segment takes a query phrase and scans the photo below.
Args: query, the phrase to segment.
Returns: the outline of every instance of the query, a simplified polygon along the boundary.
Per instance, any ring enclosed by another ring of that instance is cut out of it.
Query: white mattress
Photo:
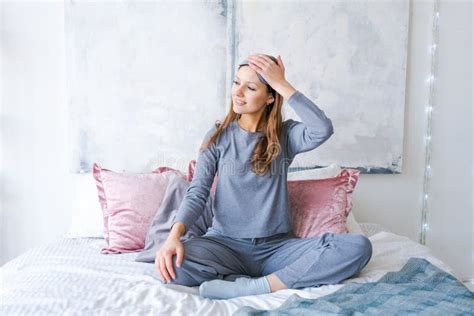
[[[367,266],[356,276],[346,280],[341,284],[294,290],[288,289],[269,294],[236,298],[228,300],[214,300],[199,298],[198,287],[188,287],[161,283],[154,271],[154,265],[133,261],[137,253],[104,255],[99,253],[104,244],[104,239],[84,238],[61,238],[50,244],[35,248],[7,263],[1,269],[1,289],[0,298],[2,314],[49,313],[69,315],[111,315],[150,314],[171,315],[229,315],[242,306],[249,306],[260,309],[273,309],[278,307],[291,295],[295,293],[306,298],[315,298],[332,293],[350,282],[375,282],[387,272],[400,270],[410,257],[423,257],[440,268],[454,275],[452,268],[434,256],[430,249],[402,236],[390,232],[382,231],[368,234],[373,246],[373,256]]]

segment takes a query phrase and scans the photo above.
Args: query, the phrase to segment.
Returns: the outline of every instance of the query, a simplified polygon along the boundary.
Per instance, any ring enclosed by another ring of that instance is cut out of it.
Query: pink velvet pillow
[[[164,196],[170,176],[176,174],[176,170],[163,170],[150,173],[118,173],[101,167],[94,163],[93,168],[93,176],[95,180],[98,191],[99,201],[103,210],[104,232],[104,238],[107,246],[101,249],[102,254],[115,253],[136,252],[143,249],[147,232],[155,214],[160,206]]]
[[[290,210],[293,221],[293,232],[298,237],[308,237],[319,236],[327,232],[340,233],[348,233],[346,222],[347,217],[352,209],[352,194],[359,178],[360,171],[356,169],[344,169],[335,177],[322,179],[308,180],[288,181],[288,186],[290,201]]]

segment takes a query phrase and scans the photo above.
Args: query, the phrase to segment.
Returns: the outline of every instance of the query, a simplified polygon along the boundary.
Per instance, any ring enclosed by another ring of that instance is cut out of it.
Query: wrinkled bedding
[[[51,243],[37,247],[6,263],[1,270],[1,287],[0,298],[2,314],[51,313],[69,315],[131,315],[157,314],[164,315],[230,315],[242,306],[246,306],[265,310],[277,308],[294,293],[304,298],[317,298],[334,292],[351,282],[375,282],[388,272],[400,270],[408,261],[410,257],[424,258],[439,268],[454,275],[452,268],[433,255],[430,249],[407,238],[390,232],[380,231],[369,237],[373,246],[373,256],[367,266],[357,275],[338,284],[294,290],[288,289],[264,295],[240,297],[228,300],[214,300],[199,298],[198,287],[188,287],[170,284],[162,284],[154,270],[154,264],[133,261],[139,253],[114,254],[108,255],[100,254],[100,249],[106,244],[102,238],[68,238],[62,237]]]

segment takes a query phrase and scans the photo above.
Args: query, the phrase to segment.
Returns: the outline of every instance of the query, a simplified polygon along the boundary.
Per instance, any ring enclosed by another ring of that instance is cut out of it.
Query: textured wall
[[[116,170],[147,171],[162,164],[184,168],[189,160],[196,158],[198,147],[205,133],[216,119],[222,119],[228,109],[231,77],[239,60],[253,53],[280,54],[286,65],[286,78],[298,89],[307,95],[327,113],[334,123],[335,135],[317,150],[297,155],[292,167],[324,166],[334,163],[372,173],[400,172],[402,167],[408,24],[408,1],[287,1],[214,1],[81,2],[71,1],[66,4],[66,33],[70,112],[71,116],[72,168],[74,172],[89,171],[93,161]],[[291,108],[284,106],[284,117],[300,120]]]
[[[203,137],[214,121],[224,115],[226,44],[226,20],[224,7],[217,2],[189,1],[131,2],[82,2],[70,1],[66,6],[67,59],[71,124],[71,141],[73,145],[72,171],[89,171],[94,161],[109,169],[128,171],[148,171],[158,166],[165,165],[186,169],[189,160],[196,158],[197,151]]]
[[[335,133],[325,144],[316,150],[301,154],[296,157],[292,167],[298,167],[319,165],[326,166],[333,163],[348,167],[359,167],[364,171],[379,173],[400,172],[402,164],[408,29],[409,1],[370,1],[239,1],[236,6],[235,38],[238,56],[245,56],[249,52],[268,52],[275,55],[280,54],[286,64],[287,79],[298,89],[307,94],[332,119]],[[290,107],[284,107],[286,118],[301,120]]]

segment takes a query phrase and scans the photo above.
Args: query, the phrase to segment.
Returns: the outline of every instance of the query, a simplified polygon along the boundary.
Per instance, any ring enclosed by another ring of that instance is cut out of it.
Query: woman
[[[210,298],[223,299],[239,296],[264,294],[287,288],[295,289],[326,284],[335,284],[354,275],[365,267],[372,255],[372,246],[367,237],[359,234],[344,234],[326,233],[319,237],[298,238],[293,235],[288,206],[287,170],[296,155],[314,149],[326,141],[333,133],[332,122],[317,105],[288,83],[284,75],[285,68],[281,58],[259,54],[250,56],[240,64],[232,88],[232,98],[229,112],[222,123],[214,126],[207,132],[197,160],[194,176],[173,222],[169,236],[156,255],[155,265],[162,279],[170,283],[191,286],[199,285],[199,296]],[[217,173],[218,179],[215,194],[213,223],[205,235],[181,242],[180,238],[202,213],[210,193],[210,188]],[[290,120],[282,122],[281,108],[284,98],[303,121]]]

